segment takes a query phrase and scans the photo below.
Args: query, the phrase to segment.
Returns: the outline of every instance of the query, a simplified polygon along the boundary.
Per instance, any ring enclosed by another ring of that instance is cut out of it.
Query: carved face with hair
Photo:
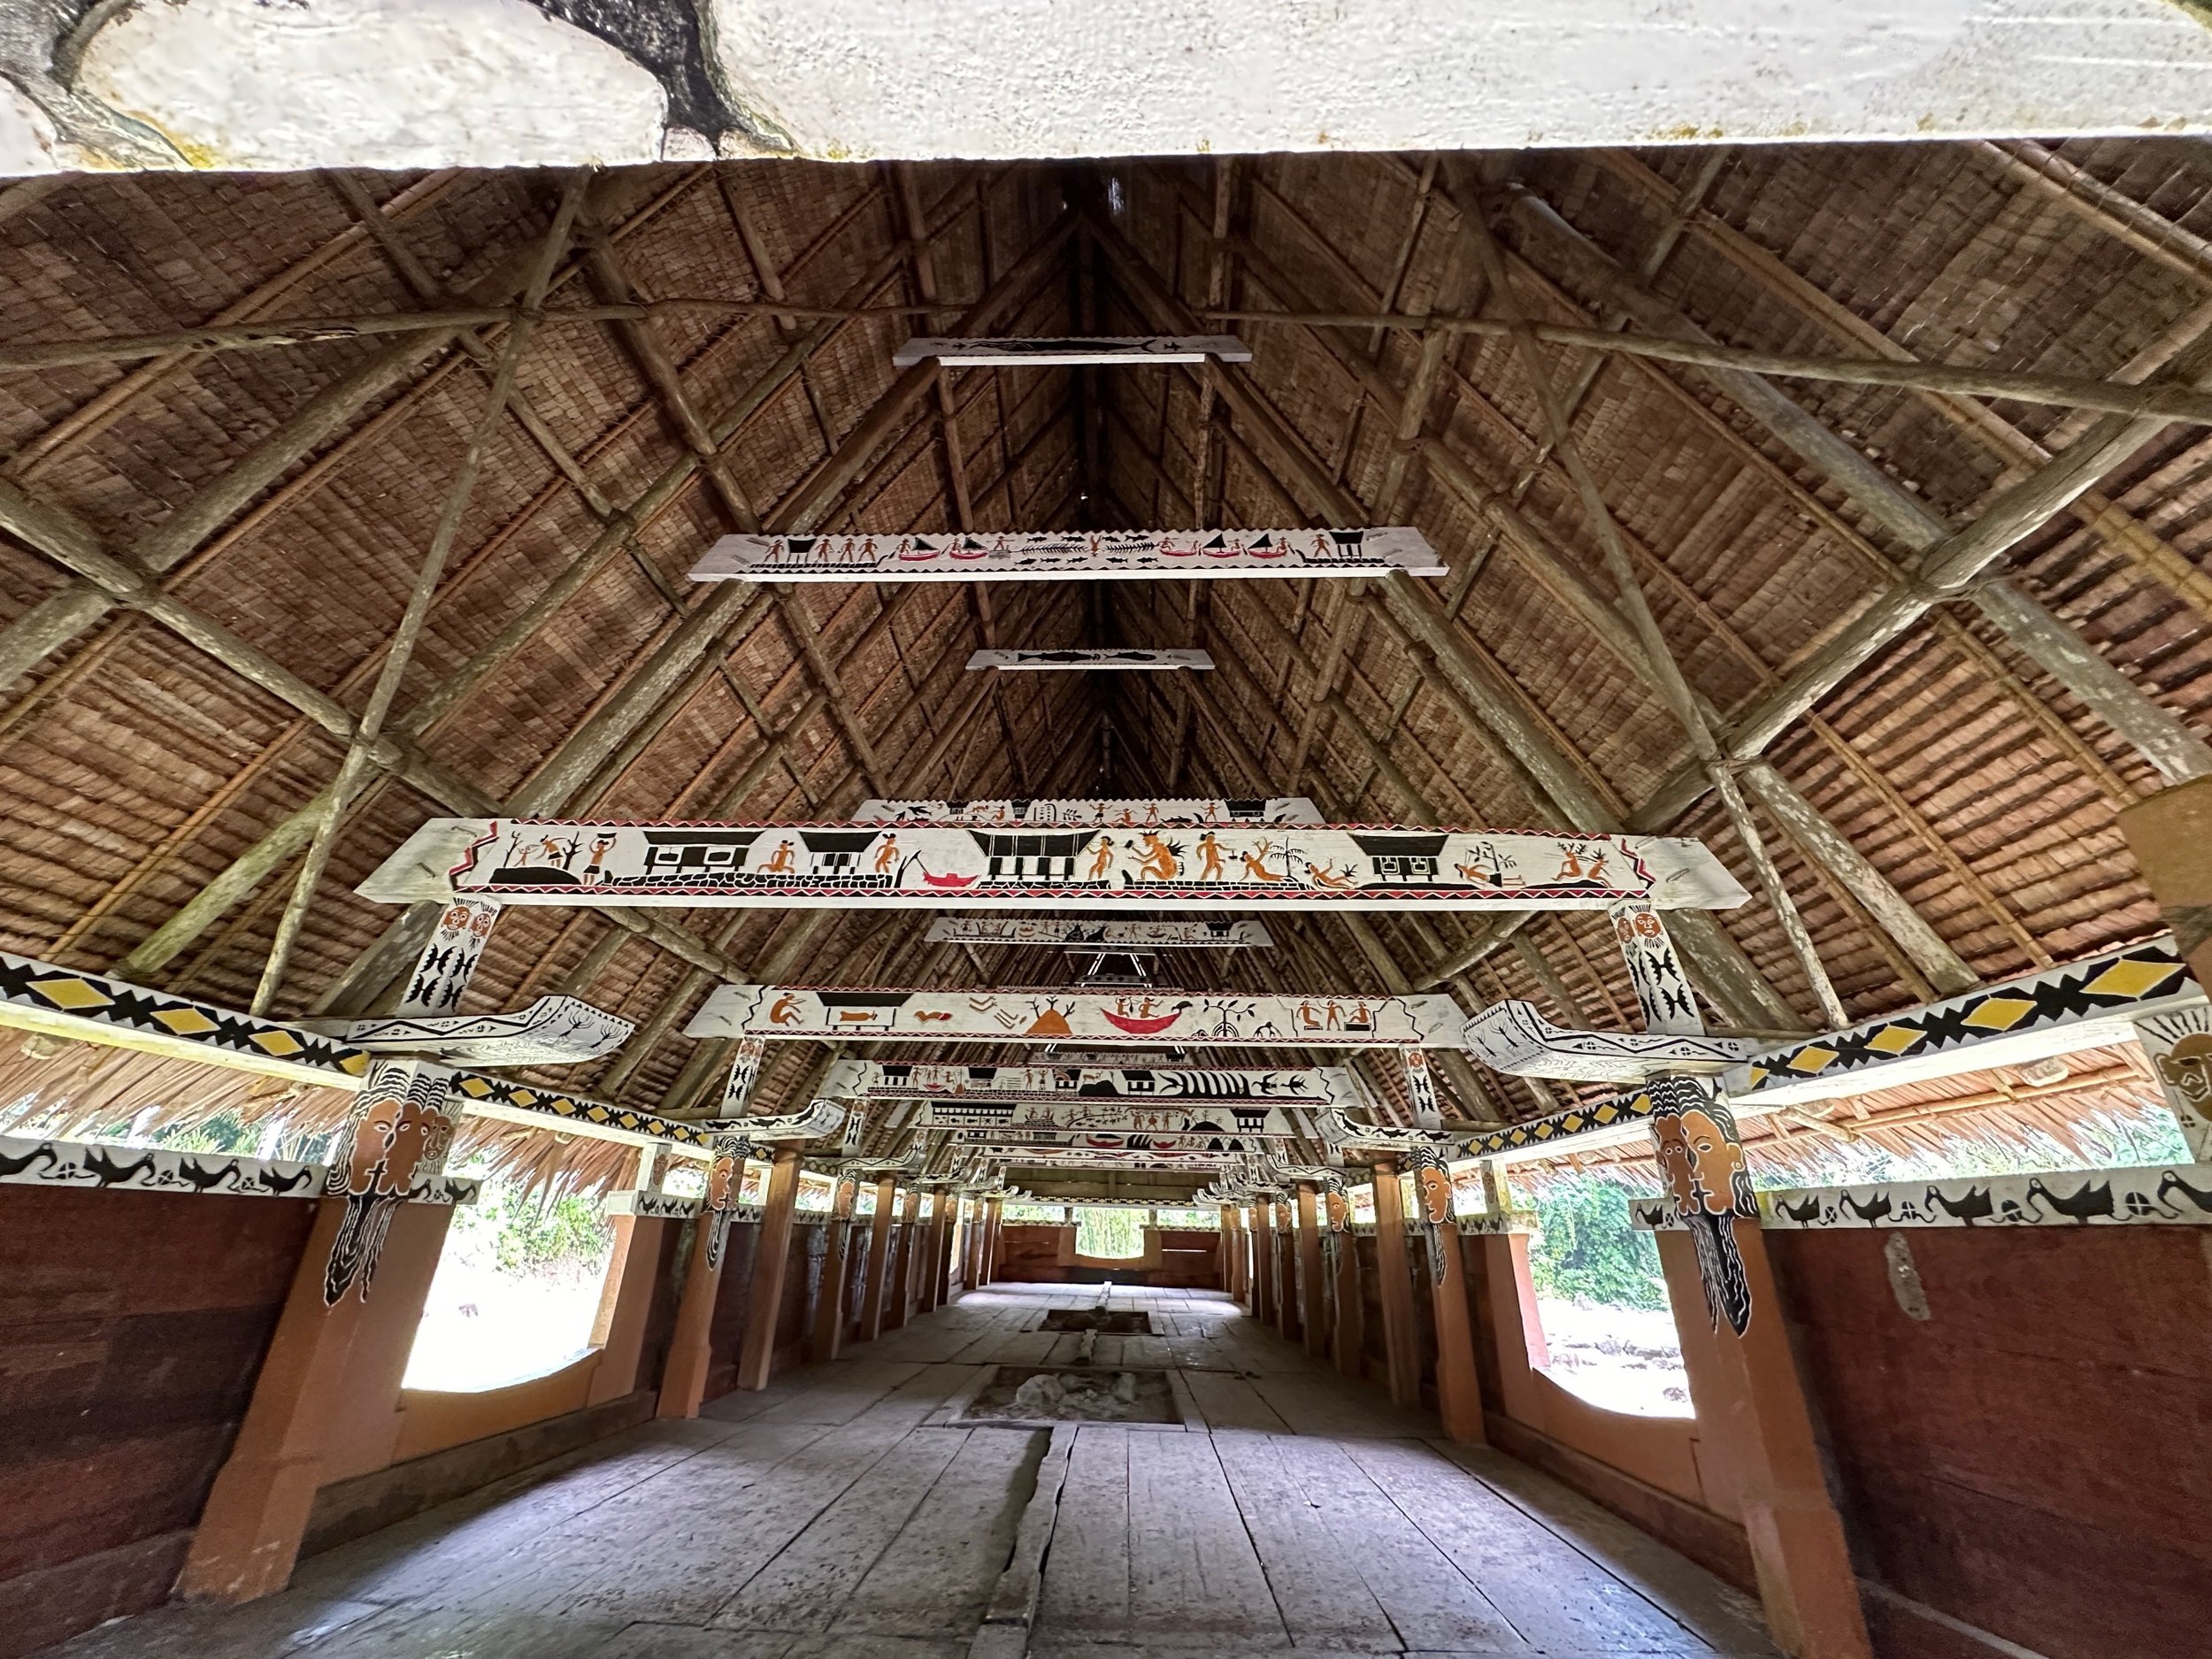
[[[741,1162],[733,1152],[721,1151],[714,1157],[708,1173],[706,1196],[710,1210],[725,1210],[735,1207],[741,1175]]]
[[[1451,1213],[1452,1187],[1448,1171],[1440,1163],[1424,1163],[1414,1173],[1424,1218],[1432,1225],[1441,1225],[1448,1220]]]
[[[451,1142],[452,1125],[441,1106],[423,1098],[424,1090],[414,1087],[377,1087],[373,1083],[351,1139],[348,1161],[349,1191],[357,1195],[404,1195],[412,1187],[419,1169],[437,1169]]]
[[[1667,1178],[1679,1213],[1724,1216],[1738,1213],[1740,1189],[1749,1185],[1742,1148],[1715,1113],[1694,1107],[1679,1113],[1657,1115],[1652,1120],[1656,1159]]]

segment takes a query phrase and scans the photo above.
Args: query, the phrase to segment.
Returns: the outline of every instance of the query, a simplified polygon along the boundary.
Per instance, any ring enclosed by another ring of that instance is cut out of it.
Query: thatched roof
[[[1310,794],[1338,819],[1557,826],[1571,795],[1637,828],[1697,835],[1757,884],[1662,691],[1588,607],[1611,596],[1597,526],[1563,465],[1515,340],[1242,319],[1250,367],[898,373],[890,353],[909,332],[1184,333],[1209,310],[1373,313],[1495,310],[1471,221],[1496,234],[1520,316],[1597,327],[1675,316],[1728,346],[2130,380],[2160,373],[2212,319],[2212,158],[2196,143],[2107,139],[2057,147],[1950,143],[991,166],[733,163],[621,170],[593,180],[549,308],[687,296],[872,311],[839,320],[695,311],[541,327],[527,349],[393,712],[400,754],[349,817],[273,1006],[280,1015],[370,1008],[390,983],[389,912],[349,889],[424,818],[514,800],[611,817],[837,818],[867,795]],[[244,1005],[252,995],[298,863],[291,849],[204,917],[185,906],[329,785],[422,562],[510,323],[471,335],[386,334],[0,373],[0,947]],[[2162,781],[2144,751],[1970,597],[1935,603],[1781,726],[1746,782],[1783,879],[1854,1018],[2156,931],[2159,918],[2115,830],[2115,810]],[[1728,728],[1776,698],[1918,558],[1911,503],[1943,533],[1970,526],[2100,418],[2055,404],[1799,379],[1765,381],[1865,468],[1841,479],[1714,373],[1676,364],[1538,347],[1687,680]],[[0,344],[513,303],[563,191],[557,175],[487,171],[424,175],[96,176],[0,188]],[[657,1110],[701,1103],[682,1020],[720,972],[808,982],[1053,984],[1068,972],[1056,952],[923,947],[918,915],[663,911],[650,937],[591,913],[518,909],[503,920],[470,1000],[485,1009],[565,988],[640,1023],[639,1039],[562,1086]],[[877,530],[1363,522],[1417,524],[1454,569],[1435,581],[826,587],[762,593],[686,633],[707,602],[683,572],[743,503],[764,521]],[[2074,506],[2022,534],[1993,571],[2115,667],[2155,721],[2212,731],[2211,469],[2202,426],[2154,426]],[[1379,990],[1441,983],[1470,1006],[1508,994],[1611,1025],[1635,1008],[1602,916],[1545,915],[1509,937],[1480,918],[1381,916],[1275,923],[1283,948],[1189,967],[1204,984]],[[1206,675],[966,675],[983,643],[1203,645],[1221,664]],[[1728,1010],[1752,1029],[1827,1023],[1774,910],[1758,899],[1718,923],[1775,996]],[[1809,801],[1925,926],[1907,941],[1774,803]],[[71,574],[89,548],[157,580],[168,609],[104,607]],[[1493,1077],[1468,1112],[1530,1114],[1556,1100]],[[764,1083],[771,1104],[797,1094],[819,1056],[787,1044]],[[0,1070],[0,1095],[50,1062],[21,1056]]]

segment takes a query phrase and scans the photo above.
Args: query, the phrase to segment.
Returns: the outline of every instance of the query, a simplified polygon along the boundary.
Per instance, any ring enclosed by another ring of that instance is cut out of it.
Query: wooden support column
[[[1254,1318],[1265,1325],[1275,1322],[1274,1226],[1271,1202],[1263,1196],[1255,1201],[1253,1210],[1252,1262],[1253,1290],[1250,1310]]]
[[[703,1210],[693,1220],[675,1325],[664,1365],[656,1415],[663,1419],[695,1417],[702,1403],[710,1361],[710,1333],[721,1277],[722,1252],[713,1247],[718,1218],[710,1207]]]
[[[1302,1314],[1302,1278],[1297,1236],[1297,1211],[1294,1194],[1286,1194],[1275,1206],[1277,1224],[1272,1242],[1276,1277],[1276,1329],[1285,1340],[1295,1343],[1302,1341],[1303,1324]]]
[[[1828,1488],[1809,1407],[1763,1245],[1757,1209],[1732,1115],[1706,1085],[1694,1079],[1662,1077],[1649,1084],[1656,1107],[1650,1119],[1658,1163],[1682,1229],[1660,1233],[1661,1256],[1686,1358],[1701,1352],[1705,1361],[1689,1365],[1689,1384],[1699,1427],[1701,1453],[1732,1473],[1770,1632],[1778,1646],[1794,1659],[1870,1659],[1871,1653],[1842,1525]]]
[[[886,1302],[892,1284],[889,1269],[895,1215],[896,1195],[895,1176],[884,1176],[876,1184],[875,1207],[871,1225],[865,1288],[864,1292],[858,1340],[863,1342],[874,1340],[883,1330]]]
[[[175,1590],[185,1599],[238,1603],[280,1591],[290,1578],[331,1446],[342,1426],[336,1415],[346,1400],[345,1378],[365,1367],[403,1370],[404,1355],[367,1353],[376,1330],[411,1343],[418,1320],[372,1319],[363,1294],[347,1294],[333,1305],[325,1301],[326,1268],[348,1213],[347,1198],[322,1199],[236,1440],[213,1484]],[[436,1258],[451,1217],[449,1207],[400,1202],[393,1211],[383,1249],[396,1256]],[[427,1294],[426,1278],[414,1294]]]
[[[756,1392],[766,1386],[772,1373],[776,1330],[786,1282],[800,1171],[800,1153],[795,1146],[781,1146],[774,1153],[753,1271],[742,1348],[739,1356],[736,1386]]]
[[[1330,1347],[1325,1301],[1327,1287],[1324,1271],[1316,1188],[1311,1182],[1300,1182],[1295,1192],[1298,1270],[1304,1347],[1310,1357],[1327,1358]]]
[[[857,1194],[857,1182],[838,1176],[833,1187],[832,1210],[826,1223],[825,1247],[814,1320],[808,1345],[809,1359],[817,1363],[836,1359],[841,1348],[847,1307],[846,1290],[854,1210]]]
[[[1333,1268],[1334,1317],[1330,1332],[1333,1363],[1340,1374],[1356,1379],[1364,1377],[1364,1307],[1356,1240],[1348,1230],[1349,1205],[1343,1193],[1332,1191],[1325,1195]]]
[[[987,1203],[981,1256],[980,1283],[987,1286],[995,1281],[997,1261],[1000,1229],[1002,1225],[1003,1200],[993,1197]]]
[[[1384,1158],[1374,1164],[1379,1292],[1383,1316],[1388,1394],[1395,1405],[1417,1409],[1420,1406],[1420,1368],[1405,1231],[1403,1206],[1396,1164]]]
[[[986,1208],[984,1201],[979,1198],[972,1201],[964,1242],[963,1279],[969,1290],[979,1288],[983,1281],[983,1259],[986,1226]]]
[[[1460,1236],[1452,1214],[1452,1190],[1449,1171],[1441,1158],[1430,1152],[1417,1152],[1414,1173],[1427,1240],[1436,1348],[1436,1374],[1439,1413],[1448,1438],[1469,1443],[1486,1443],[1486,1436],[1473,1343],[1471,1308]]]
[[[921,1227],[920,1216],[921,1193],[910,1188],[906,1194],[897,1233],[897,1260],[893,1282],[895,1289],[884,1319],[887,1329],[902,1326],[918,1310],[920,1292],[918,1283]]]
[[[1238,1299],[1234,1258],[1234,1208],[1222,1203],[1217,1206],[1218,1221],[1217,1238],[1217,1271],[1223,1290],[1233,1301]]]
[[[922,1288],[922,1311],[933,1310],[943,1305],[948,1298],[949,1233],[949,1220],[950,1193],[941,1187],[933,1195],[933,1213],[923,1233],[921,1255]]]

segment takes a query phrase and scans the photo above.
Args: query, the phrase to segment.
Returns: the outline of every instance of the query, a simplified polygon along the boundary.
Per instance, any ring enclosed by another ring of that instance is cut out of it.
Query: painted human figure
[[[1179,864],[1173,849],[1155,832],[1146,832],[1142,838],[1142,858],[1137,872],[1141,879],[1160,881],[1173,880],[1179,872]]]
[[[899,845],[895,835],[886,837],[873,861],[872,867],[874,872],[879,875],[887,875],[895,864],[899,853]]]
[[[1207,830],[1199,836],[1197,844],[1202,855],[1201,879],[1210,881],[1222,880],[1223,867],[1219,842],[1213,830]]]
[[[1279,884],[1288,879],[1288,871],[1279,873],[1269,870],[1265,861],[1272,848],[1271,841],[1262,840],[1256,849],[1240,855],[1247,879],[1256,883]]]
[[[374,1061],[336,1143],[343,1156],[334,1158],[324,1185],[325,1196],[344,1199],[346,1211],[326,1265],[324,1292],[326,1305],[334,1306],[352,1288],[365,1299],[395,1210],[418,1183],[442,1173],[451,1142],[458,1108],[449,1101],[450,1071],[426,1062],[385,1058]]]
[[[796,1010],[799,1000],[795,993],[786,991],[779,995],[770,1008],[768,1017],[770,1023],[781,1025],[800,1023]]]
[[[2170,1013],[2147,1016],[2134,1021],[2135,1032],[2193,1156],[2200,1160],[2212,1159],[2212,1011],[2200,1005]]]
[[[1660,1077],[1648,1084],[1655,1154],[1672,1198],[1675,1212],[1691,1232],[1699,1259],[1701,1279],[1716,1329],[1724,1318],[1739,1337],[1747,1330],[1752,1311],[1747,1279],[1734,1233],[1736,1220],[1758,1218],[1756,1200],[1732,1113],[1706,1085],[1687,1077]]]
[[[601,834],[594,838],[585,874],[588,878],[604,874],[606,857],[615,843],[615,838],[610,834]]]
[[[780,875],[788,874],[795,870],[795,845],[789,839],[781,840],[772,857],[762,867],[764,872]]]

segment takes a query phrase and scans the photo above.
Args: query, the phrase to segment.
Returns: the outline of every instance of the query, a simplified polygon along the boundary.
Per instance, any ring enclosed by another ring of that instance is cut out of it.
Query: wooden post
[[[871,1224],[865,1286],[864,1291],[858,1340],[863,1342],[875,1340],[883,1328],[886,1298],[890,1285],[889,1263],[895,1217],[896,1190],[895,1176],[881,1177],[876,1184],[875,1207]]]
[[[886,1328],[902,1328],[917,1309],[918,1288],[921,1195],[918,1188],[907,1190],[897,1232],[897,1261],[893,1280],[894,1292],[885,1316]]]
[[[1279,1290],[1274,1271],[1274,1202],[1271,1198],[1252,1202],[1252,1317],[1269,1326],[1278,1322],[1273,1302]]]
[[[1702,1348],[1712,1363],[1689,1368],[1702,1454],[1732,1464],[1766,1619],[1777,1646],[1797,1659],[1870,1659],[1871,1653],[1842,1525],[1829,1493],[1811,1417],[1764,1248],[1758,1212],[1732,1116],[1708,1086],[1695,1079],[1662,1077],[1647,1085],[1656,1107],[1649,1118],[1660,1168],[1685,1230],[1661,1233],[1662,1259],[1686,1356]]]
[[[1405,1232],[1403,1210],[1395,1162],[1380,1158],[1374,1165],[1379,1290],[1383,1316],[1388,1394],[1395,1405],[1417,1409],[1420,1406],[1420,1369]]]
[[[982,1256],[981,1279],[985,1286],[995,1282],[997,1263],[1000,1232],[1002,1223],[1003,1199],[991,1198],[987,1204]]]
[[[963,1257],[963,1279],[968,1290],[980,1288],[983,1271],[982,1260],[985,1227],[985,1206],[982,1199],[971,1200],[971,1211],[967,1219]]]
[[[926,1231],[921,1256],[923,1279],[923,1311],[929,1311],[943,1306],[948,1298],[949,1234],[949,1217],[951,1198],[949,1189],[940,1187],[933,1194],[933,1213]]]
[[[1239,1299],[1235,1258],[1235,1210],[1231,1204],[1217,1205],[1218,1227],[1217,1237],[1217,1265],[1222,1288],[1233,1300]]]
[[[1271,1241],[1275,1279],[1275,1324],[1278,1333],[1286,1341],[1297,1343],[1302,1340],[1302,1279],[1296,1233],[1297,1215],[1294,1195],[1288,1193],[1273,1205],[1276,1225]]]
[[[1449,1172],[1440,1156],[1425,1151],[1415,1153],[1415,1178],[1427,1237],[1434,1327],[1439,1413],[1448,1438],[1477,1445],[1486,1441],[1478,1372],[1475,1363],[1471,1305],[1460,1237],[1452,1213],[1452,1185]]]
[[[656,1416],[664,1418],[695,1417],[703,1402],[705,1381],[710,1364],[710,1333],[721,1277],[722,1252],[712,1248],[718,1218],[710,1206],[694,1218],[674,1329],[664,1369]]]
[[[834,1179],[832,1210],[825,1224],[825,1245],[815,1316],[808,1346],[809,1358],[816,1363],[836,1359],[842,1347],[849,1246],[858,1184],[841,1175]]]
[[[786,1281],[800,1170],[800,1153],[795,1146],[779,1146],[774,1154],[755,1262],[742,1347],[738,1362],[736,1386],[754,1392],[765,1387],[772,1374],[776,1331]]]
[[[1316,1190],[1311,1182],[1299,1182],[1296,1190],[1296,1210],[1298,1270],[1305,1352],[1316,1359],[1327,1357],[1330,1348],[1325,1307],[1326,1284],[1324,1273]]]
[[[289,1580],[338,1424],[335,1414],[345,1397],[344,1377],[363,1366],[388,1365],[394,1376],[403,1367],[403,1356],[365,1353],[357,1340],[366,1329],[383,1328],[411,1342],[417,1320],[368,1322],[364,1295],[348,1293],[334,1305],[325,1302],[326,1267],[348,1213],[347,1199],[322,1200],[236,1440],[216,1477],[175,1590],[183,1598],[226,1602],[241,1602],[281,1590]],[[385,1248],[435,1256],[452,1214],[449,1207],[400,1203],[392,1215]]]
[[[1333,1190],[1326,1194],[1326,1218],[1330,1227],[1333,1258],[1333,1295],[1335,1313],[1331,1332],[1333,1363],[1340,1373],[1353,1379],[1364,1377],[1364,1305],[1355,1237],[1348,1232],[1349,1207],[1345,1194]]]

